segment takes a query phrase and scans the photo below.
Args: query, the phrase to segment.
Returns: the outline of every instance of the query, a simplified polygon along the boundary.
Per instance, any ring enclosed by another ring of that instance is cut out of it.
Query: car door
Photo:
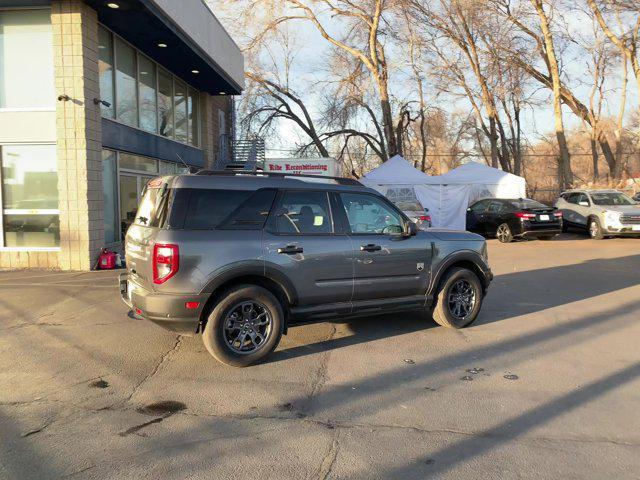
[[[298,306],[311,306],[329,303],[350,302],[352,297],[354,260],[352,242],[345,233],[336,231],[327,190],[304,190],[283,190],[278,193],[263,233],[263,247],[266,269],[275,269],[282,273],[294,287],[298,296]]]
[[[359,301],[417,296],[424,295],[427,289],[430,277],[431,243],[427,233],[420,231],[414,236],[404,235],[406,218],[389,202],[377,195],[363,192],[340,192],[335,194],[339,212],[354,246],[354,309]]]
[[[586,193],[581,192],[577,194],[576,203],[573,207],[575,213],[573,223],[582,226],[586,228],[588,220],[590,210],[591,206],[591,201]]]
[[[466,226],[467,230],[473,232],[481,234],[486,234],[485,219],[485,213],[488,206],[489,202],[488,200],[480,200],[467,209],[467,215]]]
[[[486,234],[495,234],[499,225],[503,223],[507,223],[503,220],[503,203],[499,200],[491,200],[488,205],[488,207],[484,215],[484,225],[486,229]]]

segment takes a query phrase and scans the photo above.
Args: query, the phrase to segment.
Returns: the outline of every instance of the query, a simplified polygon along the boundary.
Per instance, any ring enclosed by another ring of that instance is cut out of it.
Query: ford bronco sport
[[[374,314],[419,308],[431,313],[437,323],[454,328],[466,327],[475,320],[492,277],[484,238],[471,233],[437,230],[421,231],[385,197],[351,179],[252,173],[202,171],[197,174],[160,177],[149,182],[125,241],[127,272],[120,275],[120,292],[134,319],[146,319],[180,334],[202,334],[206,348],[218,361],[235,366],[248,366],[261,360],[275,349],[283,333],[293,324],[332,317]]]

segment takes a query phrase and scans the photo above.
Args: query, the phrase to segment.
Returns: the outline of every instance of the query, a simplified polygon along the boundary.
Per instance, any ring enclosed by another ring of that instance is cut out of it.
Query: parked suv
[[[570,227],[585,229],[593,239],[601,239],[608,236],[635,234],[640,234],[640,205],[626,195],[616,190],[570,190],[562,193],[555,206],[562,211],[563,215],[565,228]]]
[[[303,176],[288,177],[274,174],[241,174],[234,172],[203,172],[193,175],[177,175],[153,179],[146,187],[135,220],[125,236],[127,271],[120,276],[120,291],[134,318],[147,319],[180,334],[201,333],[207,350],[221,362],[236,366],[252,365],[273,351],[290,324],[330,317],[373,314],[410,309],[433,309],[433,318],[441,325],[458,328],[471,324],[479,313],[484,296],[492,278],[484,238],[467,232],[421,231],[385,197],[353,180]]]

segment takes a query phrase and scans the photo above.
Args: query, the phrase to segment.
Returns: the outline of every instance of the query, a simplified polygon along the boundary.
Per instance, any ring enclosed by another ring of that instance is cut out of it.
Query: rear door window
[[[272,206],[276,193],[276,189],[261,189],[252,194],[248,199],[226,218],[219,228],[225,229],[242,230],[261,230],[264,226]]]
[[[240,190],[202,189],[180,189],[185,194],[189,194],[189,199],[187,209],[185,213],[184,229],[191,230],[203,230],[215,228],[251,196],[253,192]]]
[[[283,191],[274,205],[273,211],[269,221],[269,229],[280,234],[328,234],[333,233],[333,228],[327,192],[319,191]]]

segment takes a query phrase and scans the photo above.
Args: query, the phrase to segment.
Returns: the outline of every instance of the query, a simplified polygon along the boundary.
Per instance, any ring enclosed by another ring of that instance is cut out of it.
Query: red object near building
[[[98,268],[105,270],[115,269],[117,262],[117,254],[106,249],[104,249],[99,257]]]

